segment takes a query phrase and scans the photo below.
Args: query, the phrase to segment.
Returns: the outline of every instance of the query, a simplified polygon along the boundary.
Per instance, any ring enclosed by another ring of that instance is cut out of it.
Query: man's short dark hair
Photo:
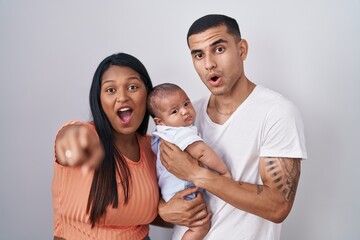
[[[228,33],[232,35],[239,41],[241,40],[241,35],[240,30],[238,24],[236,20],[230,17],[224,15],[216,14],[210,14],[202,17],[196,20],[190,27],[188,31],[187,38],[187,42],[189,46],[189,37],[192,35],[200,33],[209,29],[210,28],[216,27],[222,25],[226,26],[227,28]]]

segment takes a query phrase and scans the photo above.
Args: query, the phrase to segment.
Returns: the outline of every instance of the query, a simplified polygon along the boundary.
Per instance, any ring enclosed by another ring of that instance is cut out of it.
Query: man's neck
[[[218,95],[211,95],[210,98],[207,109],[207,112],[209,116],[215,123],[222,124],[226,122],[226,121],[236,110],[247,98],[251,93],[256,86],[256,85],[247,79],[244,81],[239,81],[237,86],[233,86],[235,87],[228,94]]]

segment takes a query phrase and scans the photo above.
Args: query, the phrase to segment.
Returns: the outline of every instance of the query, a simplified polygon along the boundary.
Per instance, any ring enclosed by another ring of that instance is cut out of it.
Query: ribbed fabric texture
[[[155,156],[150,147],[150,137],[137,135],[141,154],[140,161],[136,163],[126,158],[131,174],[132,180],[130,184],[130,198],[127,205],[123,205],[123,191],[118,176],[118,191],[119,201],[118,208],[114,209],[109,205],[105,216],[101,218],[99,223],[92,230],[88,220],[89,216],[85,213],[90,189],[94,172],[84,175],[81,171],[79,167],[68,167],[59,165],[55,158],[52,189],[53,199],[54,221],[54,236],[62,237],[68,240],[95,239],[114,240],[112,239],[129,240],[139,240],[144,238],[149,232],[149,223],[156,217],[159,198],[159,194],[155,169]],[[71,122],[70,124],[78,123],[80,122]]]

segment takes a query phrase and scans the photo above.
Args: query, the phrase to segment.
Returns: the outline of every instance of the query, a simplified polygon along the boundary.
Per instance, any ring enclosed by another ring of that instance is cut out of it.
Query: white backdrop
[[[360,165],[359,143],[360,101],[360,46],[360,0],[319,0],[229,1],[200,0],[196,1],[135,1],[106,0],[102,1],[0,0],[0,111],[1,115],[0,136],[0,239],[52,239],[51,183],[53,171],[53,142],[56,131],[61,124],[72,119],[89,120],[88,93],[93,73],[101,60],[112,53],[123,51],[135,55],[145,64],[154,83],[174,82],[182,86],[194,101],[207,93],[192,65],[186,42],[186,34],[189,26],[196,19],[208,13],[224,13],[237,19],[244,38],[249,41],[249,53],[245,65],[247,76],[254,82],[276,90],[295,102],[302,113],[306,129],[307,146],[309,159],[303,162],[301,180],[293,210],[284,223],[282,239],[300,240],[327,239],[360,239],[360,206],[358,202],[360,195],[359,179]],[[153,226],[150,233],[153,239],[168,239],[170,232]]]

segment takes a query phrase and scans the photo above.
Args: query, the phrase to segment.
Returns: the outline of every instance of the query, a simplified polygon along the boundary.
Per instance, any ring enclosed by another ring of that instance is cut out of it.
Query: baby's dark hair
[[[175,84],[171,83],[164,83],[156,86],[148,93],[147,104],[147,109],[151,116],[154,118],[157,116],[158,112],[159,109],[157,104],[161,98],[163,98],[172,94],[176,91],[180,90],[184,90],[182,88]]]
[[[228,16],[219,14],[210,14],[202,17],[196,20],[190,27],[187,34],[187,42],[189,47],[189,37],[192,35],[200,33],[209,29],[210,28],[216,27],[222,25],[226,26],[227,28],[227,32],[235,37],[236,40],[239,41],[241,40],[241,35],[240,30],[238,24],[236,20]]]

